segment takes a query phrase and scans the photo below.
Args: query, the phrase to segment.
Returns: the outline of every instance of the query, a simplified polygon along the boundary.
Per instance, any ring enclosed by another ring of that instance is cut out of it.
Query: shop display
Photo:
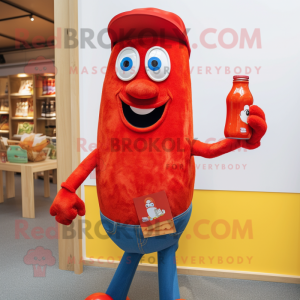
[[[33,81],[31,80],[22,80],[20,84],[19,93],[20,94],[24,95],[28,95],[33,93]]]
[[[258,148],[267,128],[264,112],[258,107],[253,105],[249,107],[248,124],[254,131],[249,140],[228,139],[212,144],[207,144],[193,139],[192,108],[192,97],[189,58],[191,50],[185,26],[180,17],[170,12],[152,8],[145,8],[122,13],[114,17],[107,27],[112,47],[103,86],[98,127],[97,147],[77,168],[66,181],[61,184],[62,189],[58,193],[50,209],[51,216],[56,216],[56,221],[69,226],[78,213],[82,217],[85,213],[85,205],[75,192],[91,172],[96,168],[96,180],[102,225],[113,242],[125,252],[105,295],[100,293],[89,296],[88,300],[125,300],[140,259],[147,253],[158,252],[159,286],[159,300],[180,299],[177,275],[175,254],[181,235],[188,223],[191,213],[195,174],[194,156],[213,158],[235,150],[241,147],[249,150]],[[155,193],[164,191],[168,200],[177,233],[144,238],[133,199]],[[143,34],[149,27],[156,34],[155,38]],[[181,165],[180,171],[175,173],[169,163]],[[125,39],[120,30],[132,33],[129,39]],[[130,142],[121,150],[124,137]],[[107,162],[102,173],[103,162]]]
[[[7,151],[7,160],[12,163],[26,163],[28,162],[27,151],[23,149],[20,146],[10,145]]]
[[[243,76],[237,75],[233,77],[233,85],[231,90],[227,97],[226,102],[227,109],[226,126],[225,124],[224,134],[226,138],[241,139],[250,139],[252,134],[252,128],[248,125],[247,120],[249,113],[250,106],[253,105],[253,97],[249,89],[249,76]]]
[[[17,134],[17,135],[28,134],[32,133],[34,129],[34,123],[32,122],[24,122],[22,123],[18,123]]]
[[[9,139],[19,138],[24,133],[33,133],[34,131],[45,134],[45,125],[51,124],[51,136],[56,136],[56,130],[55,125],[56,121],[55,82],[55,78],[44,77],[40,75],[25,74],[16,74],[6,77],[0,78],[0,126],[1,134],[9,137]],[[51,86],[51,92],[48,96],[48,82]],[[46,116],[50,120],[45,120]],[[37,115],[35,119],[35,111]],[[33,88],[33,81],[35,85]],[[46,97],[43,99],[43,95]]]
[[[50,150],[47,146],[49,145],[50,141],[46,137],[41,134],[24,134],[21,138],[19,145],[21,148],[27,151],[28,159],[29,161],[34,162],[42,161],[46,159],[48,155]]]

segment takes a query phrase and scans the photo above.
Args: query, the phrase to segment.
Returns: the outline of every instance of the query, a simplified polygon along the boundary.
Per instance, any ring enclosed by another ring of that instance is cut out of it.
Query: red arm
[[[97,159],[98,153],[97,149],[95,149],[84,159],[72,173],[68,178],[66,181],[61,184],[61,187],[68,189],[71,192],[75,192],[78,188],[93,170],[96,167],[97,163]]]
[[[56,221],[62,224],[67,225],[71,224],[72,220],[76,218],[77,214],[81,216],[85,215],[85,207],[84,203],[75,193],[78,188],[93,170],[97,164],[97,160],[98,152],[96,148],[88,157],[84,159],[69,177],[66,181],[61,184],[62,189],[58,193],[54,200],[52,205],[50,209],[50,214],[55,217]]]
[[[210,144],[203,143],[197,140],[193,141],[191,154],[197,156],[201,156],[207,158],[213,158],[235,150],[241,147],[251,150],[259,147],[261,138],[263,137],[267,130],[267,126],[264,112],[257,106],[254,105],[250,107],[250,115],[247,120],[248,124],[252,128],[253,132],[251,138],[248,140],[226,139],[216,143]]]

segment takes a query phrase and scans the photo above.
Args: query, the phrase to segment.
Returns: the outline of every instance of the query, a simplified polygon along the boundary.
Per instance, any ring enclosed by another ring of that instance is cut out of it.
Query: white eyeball
[[[167,52],[164,48],[157,46],[150,48],[147,52],[145,59],[145,67],[147,74],[153,81],[160,82],[164,80],[169,76],[171,69],[171,64],[169,56]]]
[[[135,48],[131,47],[127,47],[123,49],[122,49],[117,58],[115,67],[118,78],[124,81],[128,81],[134,78],[138,72],[139,71],[140,63],[140,59],[138,51]]]

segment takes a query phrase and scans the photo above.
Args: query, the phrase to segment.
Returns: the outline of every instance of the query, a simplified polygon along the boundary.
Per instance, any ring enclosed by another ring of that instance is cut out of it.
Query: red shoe
[[[113,300],[109,295],[102,293],[96,293],[94,294],[93,294],[87,297],[85,300]],[[126,299],[126,300],[130,300],[128,296]]]

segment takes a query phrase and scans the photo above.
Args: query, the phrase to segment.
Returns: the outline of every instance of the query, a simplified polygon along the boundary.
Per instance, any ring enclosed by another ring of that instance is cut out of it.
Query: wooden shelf
[[[56,117],[40,117],[38,118],[36,119],[38,120],[56,120]]]
[[[8,94],[3,94],[5,95],[0,95],[0,99],[3,99],[8,98]]]
[[[0,111],[0,115],[3,114],[9,114],[9,111],[5,112],[7,111]]]
[[[19,135],[15,134],[14,136],[13,134],[13,139],[21,139],[22,135]]]
[[[43,100],[49,98],[54,98],[57,96],[55,95],[44,95],[46,96],[41,96],[37,97],[37,100]]]
[[[8,95],[4,95],[5,91],[6,84],[3,79],[3,83],[1,84],[0,97],[3,95],[8,98],[9,104],[9,112],[0,112],[0,117],[3,113],[2,117],[7,115],[9,120],[9,133],[7,134],[11,140],[20,139],[21,136],[17,134],[18,123],[31,122],[34,126],[33,133],[40,133],[46,136],[46,127],[48,124],[55,125],[56,123],[56,117],[41,117],[41,108],[42,101],[37,101],[39,100],[56,101],[56,95],[43,95],[43,76],[47,76],[47,74],[32,75],[30,74],[15,74],[17,75],[8,76],[6,80],[8,80]],[[24,102],[28,101],[30,107],[33,107],[33,113],[31,112],[29,117],[15,116],[18,102]],[[22,80],[32,80],[32,93],[24,94],[19,93]],[[55,76],[53,73],[53,77]]]
[[[11,120],[32,120],[35,118],[31,117],[11,117]]]
[[[0,133],[9,133],[9,130],[0,130]]]
[[[10,94],[10,97],[25,98],[30,98],[34,96],[30,94],[31,95],[27,95],[16,93],[12,94]]]

